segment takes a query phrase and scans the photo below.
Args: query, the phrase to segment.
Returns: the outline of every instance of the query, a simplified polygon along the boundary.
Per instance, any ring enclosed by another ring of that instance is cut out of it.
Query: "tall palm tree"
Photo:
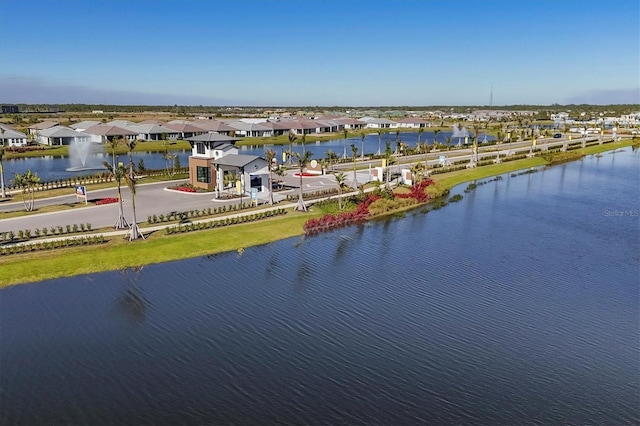
[[[305,151],[306,134],[303,128],[303,132],[301,137],[302,149],[302,153],[304,154],[306,150]]]
[[[2,198],[6,198],[6,191],[4,181],[4,176],[3,161],[5,157],[5,154],[4,141],[3,139],[3,144],[0,148],[0,182],[1,194]]]
[[[294,157],[295,157],[298,164],[299,172],[300,183],[299,188],[299,197],[297,207],[296,205],[296,210],[301,211],[307,211],[306,205],[304,204],[303,193],[303,175],[304,169],[310,161],[312,153],[307,151],[302,154],[295,152],[289,153]]]
[[[361,137],[361,159],[364,160],[364,142],[366,135],[367,134],[363,131],[360,133]]]
[[[290,131],[288,135],[289,147],[288,164],[291,165],[291,162],[292,158],[291,154],[293,151],[292,147],[293,143],[297,140],[297,137],[295,133],[291,131]]]
[[[348,132],[346,128],[342,130],[344,140],[343,147],[343,157],[341,158],[345,159],[347,158],[346,143],[348,135]]]
[[[434,133],[434,138],[433,149],[436,149],[438,145],[437,138],[438,133],[442,132],[441,131],[440,129],[436,129],[432,132]]]
[[[334,174],[338,187],[338,198],[339,210],[342,210],[342,192],[346,187],[346,176],[343,172],[339,172],[339,173]]]
[[[112,164],[109,164],[107,161],[103,161],[103,165],[114,177],[117,184],[117,188],[119,211],[119,215],[117,220],[114,225],[114,229],[125,229],[129,226],[124,216],[122,203],[121,184],[125,171],[122,163],[116,164],[116,157],[117,149],[122,140],[118,137],[114,137],[108,142],[112,155]]]
[[[273,160],[275,159],[276,153],[273,149],[268,149],[265,153],[265,158],[268,164],[268,189],[269,187],[268,194],[268,199],[269,205],[273,205],[274,201],[273,199],[272,184],[272,178]]]
[[[400,138],[399,133],[400,135],[400,131],[399,129],[395,131],[396,137],[396,146],[395,153],[397,156],[399,152],[400,142]]]
[[[129,139],[131,140],[127,140],[126,144],[129,157],[131,163],[133,163],[133,159],[132,155],[136,145],[138,141],[134,139]]]
[[[378,134],[378,138],[379,142],[378,145],[378,149],[376,155],[381,155],[381,136],[383,132],[382,129],[379,129],[375,132]]]
[[[32,170],[27,170],[23,175],[16,173],[14,178],[14,182],[16,186],[22,188],[22,193],[23,201],[26,211],[33,211],[34,207],[34,190],[36,186],[40,183],[40,177],[35,173],[30,171]]]
[[[136,212],[135,198],[136,194],[136,180],[134,170],[134,166],[133,161],[129,163],[128,171],[125,175],[126,182],[130,190],[132,199],[133,222],[130,226],[130,231],[129,238],[130,242],[139,238],[145,239],[139,228],[137,223]]]
[[[353,156],[353,175],[354,177],[353,182],[353,186],[356,190],[358,188],[357,177],[356,170],[357,172],[357,161],[358,149],[356,145],[351,143],[351,147]]]
[[[385,166],[386,170],[385,171],[385,184],[386,188],[389,188],[390,182],[390,166],[393,160],[393,154],[390,146],[390,142],[388,141],[386,142],[385,153]]]

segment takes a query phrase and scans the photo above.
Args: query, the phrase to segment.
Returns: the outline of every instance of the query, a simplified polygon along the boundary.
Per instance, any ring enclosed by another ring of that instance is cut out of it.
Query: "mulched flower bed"
[[[196,189],[192,187],[180,186],[174,188],[175,190],[183,192],[194,193],[196,192]]]
[[[320,176],[320,174],[304,172],[302,173],[302,177],[315,177]],[[294,176],[300,177],[300,173],[294,173]]]
[[[118,202],[118,198],[112,197],[106,197],[108,198],[103,198],[96,201],[95,200],[95,205],[102,205],[106,204],[117,203]]]

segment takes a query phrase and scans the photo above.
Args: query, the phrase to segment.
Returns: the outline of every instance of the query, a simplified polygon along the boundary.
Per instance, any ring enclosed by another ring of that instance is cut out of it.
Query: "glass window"
[[[199,142],[197,144],[196,142],[197,153],[200,154],[205,154],[205,147],[203,143]]]
[[[210,183],[211,179],[210,168],[206,167],[198,166],[196,167],[197,177],[197,182],[206,183]]]

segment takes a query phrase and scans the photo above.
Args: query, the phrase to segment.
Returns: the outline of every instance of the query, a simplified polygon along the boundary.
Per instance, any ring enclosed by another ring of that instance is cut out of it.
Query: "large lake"
[[[331,424],[579,424],[634,425],[640,422],[639,282],[640,238],[638,210],[640,153],[627,149],[537,172],[485,182],[459,202],[426,214],[423,208],[397,218],[346,228],[313,237],[289,239],[243,251],[149,266],[136,270],[96,274],[12,287],[0,291],[0,423],[5,424],[259,424],[288,423]]]

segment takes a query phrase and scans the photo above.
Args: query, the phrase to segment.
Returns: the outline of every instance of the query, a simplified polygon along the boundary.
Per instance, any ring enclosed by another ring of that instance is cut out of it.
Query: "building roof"
[[[42,130],[40,133],[41,136],[50,137],[60,138],[67,137],[89,137],[89,135],[83,132],[77,131],[69,127],[63,126],[55,126]]]
[[[225,142],[234,143],[240,139],[237,138],[217,133],[204,133],[202,134],[186,138],[187,141],[194,142]]]
[[[164,126],[175,131],[182,133],[197,133],[205,131],[201,128],[194,125],[190,123],[168,123]]]
[[[30,129],[38,130],[42,130],[50,128],[59,124],[58,122],[50,121],[43,121],[45,122],[37,123],[28,127]]]
[[[418,124],[424,124],[428,123],[427,121],[419,117],[407,117],[398,121],[399,123]]]
[[[127,127],[127,129],[135,132],[139,134],[171,134],[176,133],[176,131],[161,125],[153,124],[138,124],[136,125],[132,125]]]
[[[249,123],[241,121],[234,121],[226,123],[235,130],[246,131],[256,131],[263,132],[270,131],[271,129],[260,124],[254,123]]]
[[[323,127],[313,120],[305,118],[300,118],[296,119],[288,120],[286,121],[291,127],[291,129],[315,129],[319,127]]]
[[[107,124],[99,124],[86,129],[85,128],[85,133],[96,135],[109,136],[121,136],[136,135],[139,133],[116,126]]]
[[[133,125],[137,125],[139,123],[135,123],[127,120],[115,120],[111,121],[106,123],[106,124],[122,128],[125,128]]]
[[[161,121],[163,120],[152,119],[148,119],[137,123],[140,124],[150,124],[165,125],[165,122]]]
[[[364,121],[349,117],[341,117],[334,120],[336,121],[343,124],[350,125],[364,125],[365,123]]]
[[[6,140],[7,139],[23,139],[28,137],[23,133],[13,129],[7,128],[4,126],[0,126],[3,130],[2,135],[1,137]]]
[[[209,132],[213,131],[216,132],[228,132],[237,130],[218,120],[197,120],[192,123],[193,125],[202,129]]]
[[[243,167],[258,159],[262,158],[254,155],[234,154],[229,154],[212,161],[213,164],[220,165],[238,167]],[[266,162],[263,158],[262,160]]]
[[[102,123],[98,121],[89,120],[87,121],[83,121],[70,125],[71,128],[76,129],[83,129],[83,130],[95,125],[100,124]]]

